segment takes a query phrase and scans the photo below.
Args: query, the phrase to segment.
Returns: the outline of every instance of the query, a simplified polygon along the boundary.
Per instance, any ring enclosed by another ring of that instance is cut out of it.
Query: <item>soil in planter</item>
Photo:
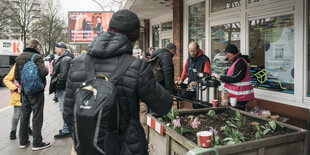
[[[193,118],[198,117],[201,124],[199,126],[200,131],[209,131],[211,127],[217,131],[218,132],[217,134],[220,138],[222,140],[227,137],[224,131],[221,131],[221,127],[223,127],[227,125],[226,121],[230,121],[234,119],[235,117],[235,111],[228,109],[224,109],[215,111],[216,113],[216,118],[215,120],[211,118],[211,117],[207,115],[207,112],[201,113],[195,113],[183,115],[182,114],[179,116],[181,121],[180,121],[184,128],[191,129],[192,129],[191,122],[191,117],[194,116]],[[262,120],[251,117],[244,115],[242,115],[243,121],[242,125],[238,130],[242,133],[245,138],[245,141],[255,140],[255,134],[257,131],[252,124],[250,123],[254,121],[259,123],[260,125],[264,125],[268,123],[267,121]],[[276,129],[275,131],[271,131],[266,134],[266,135],[261,134],[261,138],[269,137],[274,136],[280,135],[288,133],[296,132],[298,131],[294,130],[285,127],[281,127],[281,126],[277,124]],[[190,132],[188,132],[183,134],[183,136],[195,143],[197,143],[197,139],[195,134]],[[170,122],[166,122],[164,123],[168,123]]]

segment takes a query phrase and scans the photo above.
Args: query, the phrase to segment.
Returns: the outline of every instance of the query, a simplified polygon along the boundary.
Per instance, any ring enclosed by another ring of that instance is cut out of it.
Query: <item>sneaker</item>
[[[33,132],[31,128],[29,126],[28,131],[29,136],[30,135],[33,135]]]
[[[43,149],[50,147],[50,143],[46,143],[42,142],[40,146],[35,146],[37,147],[33,146],[32,149],[32,151],[35,151]]]
[[[68,133],[58,132],[60,133],[54,136],[55,139],[60,138],[66,138],[71,136],[70,133]]]
[[[27,144],[23,145],[20,145],[20,149],[24,149],[30,145],[30,141],[28,139]]]
[[[16,139],[16,130],[12,130],[10,133],[10,140],[12,140]]]

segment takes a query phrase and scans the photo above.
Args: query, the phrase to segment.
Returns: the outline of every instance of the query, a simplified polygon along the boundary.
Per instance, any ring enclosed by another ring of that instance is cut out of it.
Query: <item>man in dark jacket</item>
[[[228,71],[226,76],[223,75],[221,76],[215,73],[211,74],[214,76],[219,79],[225,83],[224,87],[228,92],[228,97],[231,98],[237,98],[237,103],[236,107],[237,109],[246,110],[246,106],[247,102],[255,98],[254,93],[253,86],[251,82],[250,71],[249,65],[247,64],[251,61],[250,60],[247,55],[241,55],[241,54],[236,46],[232,44],[230,44],[225,48],[225,52],[226,56],[228,59],[232,64]]]
[[[139,121],[139,102],[140,98],[144,102],[155,112],[161,115],[168,113],[172,104],[172,100],[167,91],[159,84],[155,80],[152,72],[146,63],[139,59],[135,59],[130,65],[116,85],[118,96],[118,100],[120,107],[119,134],[124,136],[124,139],[121,143],[120,154],[125,155],[142,155],[147,154],[147,143],[143,129]],[[88,53],[84,53],[73,60],[69,73],[66,87],[66,91],[64,107],[64,119],[71,132],[74,128],[74,113],[73,109],[75,104],[74,99],[75,92],[80,85],[86,80],[89,73],[85,66],[85,59],[88,54],[94,59],[96,73],[104,74],[109,77],[118,66],[122,65],[120,59],[123,54],[127,54],[132,55],[132,51],[135,43],[139,38],[140,22],[136,14],[128,10],[119,10],[111,18],[108,31],[100,34],[92,41],[88,47]]]
[[[188,59],[187,59],[184,67],[183,70],[180,81],[177,81],[176,84],[180,85],[187,77],[188,79],[188,84],[191,85],[197,85],[197,73],[205,73],[209,75],[210,77],[211,73],[211,68],[210,61],[209,59],[199,47],[199,45],[195,42],[191,42],[189,45],[189,55]],[[193,104],[193,107],[194,109],[203,108],[203,106],[195,104]]]
[[[181,84],[187,77],[188,79],[188,84],[191,84],[191,82],[196,82],[197,80],[197,73],[202,72],[203,72],[209,75],[210,77],[211,73],[211,67],[209,58],[205,55],[204,55],[202,50],[200,49],[198,44],[195,42],[191,42],[189,45],[189,57],[186,61],[185,66],[184,66],[180,81],[175,82],[178,84]]]
[[[68,73],[72,60],[74,57],[72,53],[66,50],[67,48],[66,44],[62,42],[60,42],[56,44],[55,49],[55,53],[60,57],[56,60],[52,76],[51,77],[50,90],[50,94],[55,92],[57,97],[59,101],[59,104],[60,112],[63,113],[63,108],[65,91]],[[68,137],[70,136],[70,132],[68,128],[66,123],[64,123],[61,130],[60,130],[58,134],[53,137],[58,138],[63,138]]]
[[[30,115],[33,110],[33,117],[32,121],[33,131],[33,145],[32,150],[38,150],[46,148],[50,146],[50,143],[46,143],[42,142],[42,138],[41,131],[43,123],[43,119],[44,97],[44,90],[28,95],[22,93],[22,115],[20,121],[20,130],[19,134],[20,142],[20,148],[23,149],[27,147],[30,143],[28,133],[27,131],[30,119]],[[36,39],[32,39],[28,41],[27,48],[24,49],[23,53],[16,58],[15,79],[22,85],[21,77],[21,73],[23,68],[26,63],[30,61],[33,54],[37,53],[33,61],[34,61],[38,68],[40,74],[39,74],[45,86],[46,83],[46,77],[49,73],[47,68],[45,67],[44,62],[42,55],[38,52],[40,47],[40,42]]]
[[[175,55],[176,51],[176,45],[172,43],[168,43],[165,48],[156,50],[156,51],[152,53],[151,58],[159,57],[160,61],[160,66],[163,72],[163,78],[164,80],[159,83],[171,93],[169,94],[172,94],[174,90],[174,73],[173,56]]]

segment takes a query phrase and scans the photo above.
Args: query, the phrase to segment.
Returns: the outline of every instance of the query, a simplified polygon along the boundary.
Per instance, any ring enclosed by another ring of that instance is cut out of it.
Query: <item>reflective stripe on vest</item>
[[[229,83],[232,85],[239,86],[243,86],[252,85],[251,81],[247,82],[241,82],[233,83]]]
[[[251,82],[250,72],[249,70],[249,66],[247,65],[247,68],[245,78],[239,82],[233,83],[225,83],[224,87],[228,92],[228,96],[231,97],[237,97],[237,101],[249,101],[253,99],[254,99],[254,93],[253,86]],[[229,69],[227,75],[228,76],[232,76],[234,72],[235,66],[238,61],[243,61],[247,64],[247,63],[243,58],[239,58],[241,59],[236,60],[233,64]]]
[[[53,74],[53,64],[54,60],[52,60],[49,64],[49,73],[50,75]]]
[[[227,92],[235,95],[245,95],[249,94],[254,93],[254,90],[253,89],[245,91],[240,91],[242,92],[235,91],[228,89],[225,90],[229,91]]]

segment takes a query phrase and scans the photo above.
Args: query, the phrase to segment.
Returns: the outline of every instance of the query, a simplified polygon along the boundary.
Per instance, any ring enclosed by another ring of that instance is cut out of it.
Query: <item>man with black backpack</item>
[[[27,48],[24,49],[23,53],[16,58],[15,79],[21,84],[22,90],[22,115],[20,121],[20,129],[19,134],[20,144],[20,148],[23,149],[30,145],[29,137],[27,131],[31,112],[33,112],[32,127],[33,125],[33,141],[32,150],[34,151],[43,149],[49,147],[51,143],[46,143],[42,142],[42,138],[41,131],[43,123],[44,94],[44,90],[46,83],[46,79],[45,77],[49,74],[48,70],[44,64],[43,56],[39,53],[40,45],[39,40],[35,39],[31,39],[28,43]]]
[[[143,155],[148,154],[147,150],[148,148],[147,143],[143,129],[139,121],[139,99],[144,102],[155,112],[161,115],[168,113],[172,104],[172,100],[167,91],[159,84],[155,80],[152,72],[146,63],[139,59],[136,59],[131,56],[134,45],[139,38],[140,22],[136,14],[129,10],[119,10],[111,18],[108,31],[100,34],[92,41],[88,47],[88,52],[82,54],[73,60],[69,73],[66,86],[66,91],[64,107],[64,119],[73,135],[73,140],[77,154],[100,154],[115,155],[119,154],[134,155],[138,154]]]
[[[168,90],[170,94],[172,94],[174,90],[174,84],[175,86],[174,79],[174,72],[173,57],[176,53],[176,45],[172,43],[168,43],[165,48],[156,50],[152,53],[150,61],[154,61],[154,59],[156,63],[159,63],[160,69],[161,67],[160,71],[153,71],[155,77],[162,76],[161,78],[157,78],[158,82],[167,90]],[[155,58],[159,58],[159,60],[160,61],[156,62]]]

